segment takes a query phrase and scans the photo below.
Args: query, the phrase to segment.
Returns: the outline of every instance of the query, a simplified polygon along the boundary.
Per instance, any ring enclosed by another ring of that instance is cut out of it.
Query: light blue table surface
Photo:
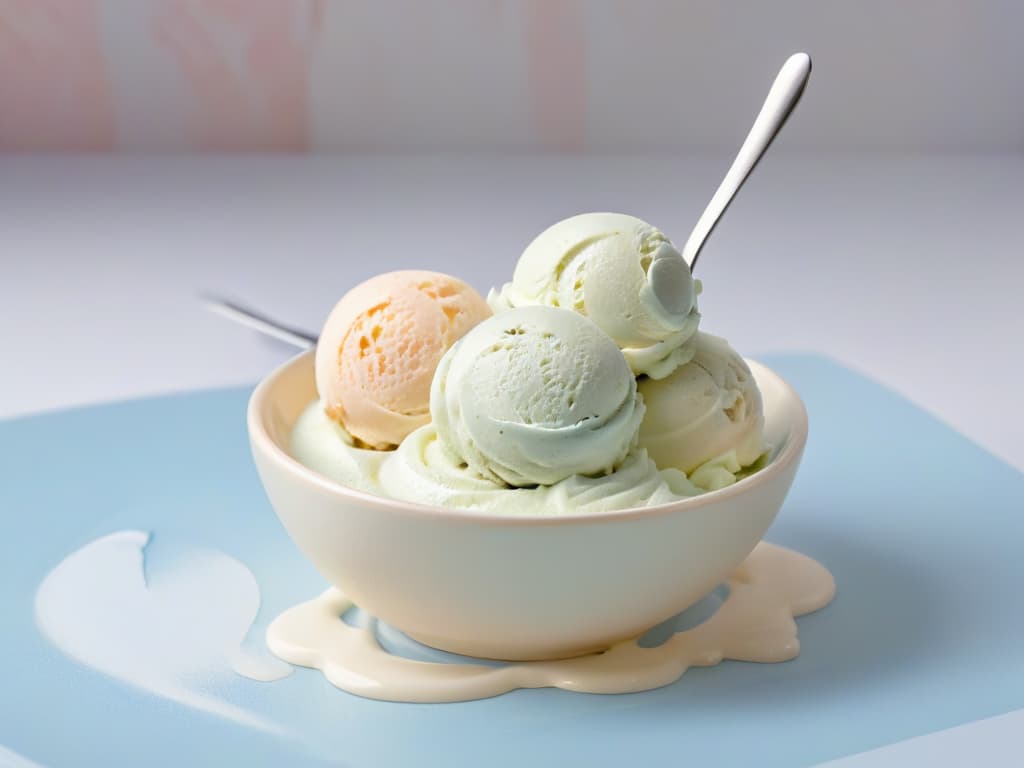
[[[44,575],[67,554],[101,535],[126,528],[153,531],[146,567],[158,568],[192,546],[217,547],[251,567],[264,594],[258,625],[325,586],[292,546],[265,499],[250,458],[243,421],[248,389],[212,391],[61,412],[0,423],[0,512],[5,530],[0,540],[0,644],[5,662],[0,690],[0,746],[45,766],[316,765],[386,766],[409,765],[810,765],[1024,706],[1024,612],[1019,589],[1024,585],[1024,477],[892,392],[819,356],[779,356],[765,359],[801,391],[811,415],[811,438],[795,487],[766,539],[803,551],[830,567],[839,587],[834,604],[798,621],[803,652],[794,662],[777,665],[734,663],[690,671],[677,683],[657,691],[621,696],[589,696],[554,690],[519,691],[492,700],[450,705],[408,705],[368,701],[340,692],[308,669],[269,685],[229,676],[213,693],[282,724],[294,737],[276,737],[153,697],[72,662],[40,638],[33,621],[33,594]]]

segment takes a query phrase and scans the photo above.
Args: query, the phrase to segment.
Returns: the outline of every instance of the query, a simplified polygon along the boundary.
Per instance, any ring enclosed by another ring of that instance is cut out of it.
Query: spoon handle
[[[204,302],[209,310],[266,335],[284,342],[300,349],[310,349],[316,345],[317,339],[313,334],[284,325],[254,310],[229,300],[212,296],[203,296]]]
[[[682,255],[692,271],[706,241],[735,196],[798,104],[808,80],[812,67],[810,57],[805,53],[797,53],[788,58],[780,70],[753,125],[728,172],[698,221],[683,248]]]

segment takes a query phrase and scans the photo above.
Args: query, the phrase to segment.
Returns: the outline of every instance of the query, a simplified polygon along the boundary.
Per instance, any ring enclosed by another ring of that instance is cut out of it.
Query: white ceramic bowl
[[[320,573],[364,609],[429,646],[475,656],[514,660],[567,657],[593,651],[638,634],[692,605],[719,584],[750,553],[778,513],[796,472],[807,439],[807,417],[803,403],[792,388],[769,368],[749,362],[765,400],[767,440],[776,448],[767,467],[728,488],[667,505],[603,513],[549,517],[510,517],[395,501],[346,488],[302,466],[289,455],[290,432],[298,416],[315,396],[312,351],[287,362],[258,385],[248,405],[248,428],[255,461],[269,499],[291,537]]]

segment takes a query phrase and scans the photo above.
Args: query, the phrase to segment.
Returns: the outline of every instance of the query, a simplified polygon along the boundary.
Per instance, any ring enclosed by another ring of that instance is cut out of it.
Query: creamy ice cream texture
[[[307,467],[340,484],[386,497],[424,504],[513,515],[562,515],[595,513],[667,503],[702,492],[681,471],[672,469],[659,470],[643,449],[633,450],[613,474],[597,476],[573,475],[553,485],[524,488],[512,488],[479,476],[441,444],[433,423],[420,427],[404,439],[396,451],[377,451],[356,447],[340,427],[326,416],[318,403],[312,403],[301,415],[292,432],[292,455]]]
[[[449,275],[425,271],[397,271],[373,277],[352,289],[337,303],[325,323],[317,347],[315,364],[317,389],[326,413],[360,443],[371,448],[388,448],[398,445],[410,432],[429,421],[429,392],[436,365],[446,351],[473,326],[491,314],[486,302],[471,286]]]
[[[758,461],[766,449],[763,436],[764,418],[762,398],[749,367],[724,339],[701,331],[696,336],[696,347],[693,359],[663,379],[642,378],[638,386],[648,410],[640,428],[640,443],[659,467],[671,467],[684,471],[696,485],[706,490],[713,490],[735,482],[737,473]]]
[[[498,514],[554,516],[603,512],[664,504],[702,493],[680,470],[660,470],[642,449],[633,450],[612,474],[598,476],[572,475],[552,485],[514,488],[481,477],[454,456],[441,442],[433,425],[429,424],[412,433],[395,452],[389,452],[379,471],[380,493],[396,499],[457,509],[469,509]]]
[[[355,440],[339,423],[328,416],[321,403],[317,401],[309,405],[301,414],[292,430],[290,448],[292,457],[308,468],[345,486],[372,493],[380,494],[379,477],[381,465],[394,452],[375,450],[357,446]]]
[[[617,345],[590,320],[572,311],[544,306],[528,306],[503,312],[480,323],[446,353],[438,366],[431,391],[430,410],[441,443],[480,478],[517,487],[554,484],[573,475],[609,474],[620,465],[635,444],[644,409],[635,379]]]
[[[422,271],[393,272],[368,280],[345,295],[328,317],[316,352],[316,379],[321,402],[304,412],[293,432],[293,455],[305,465],[348,486],[404,500],[498,512],[559,514],[611,510],[662,503],[727,486],[755,467],[766,452],[762,398],[747,364],[723,339],[698,331],[697,285],[681,256],[662,233],[639,219],[618,213],[576,215],[549,228],[529,245],[517,264],[512,282],[484,301],[472,288],[452,276]],[[389,453],[370,449],[399,447]]]
[[[566,219],[548,228],[526,247],[516,266],[512,281],[499,292],[492,291],[488,299],[495,311],[530,305],[546,305],[571,309],[586,316],[619,345],[634,373],[657,378],[665,376],[692,357],[692,339],[700,320],[696,305],[697,287],[682,256],[663,233],[639,218],[617,213],[586,213]]]

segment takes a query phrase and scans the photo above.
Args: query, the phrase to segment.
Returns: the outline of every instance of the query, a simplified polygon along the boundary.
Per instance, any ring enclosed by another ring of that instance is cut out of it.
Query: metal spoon
[[[254,310],[227,299],[205,294],[202,298],[208,310],[303,350],[312,348],[316,345],[317,339],[316,335],[300,329],[289,327]]]
[[[789,57],[780,70],[753,125],[729,170],[698,221],[683,248],[682,255],[692,271],[706,241],[740,189],[798,104],[810,75],[812,66],[810,57],[805,53],[798,53]]]

